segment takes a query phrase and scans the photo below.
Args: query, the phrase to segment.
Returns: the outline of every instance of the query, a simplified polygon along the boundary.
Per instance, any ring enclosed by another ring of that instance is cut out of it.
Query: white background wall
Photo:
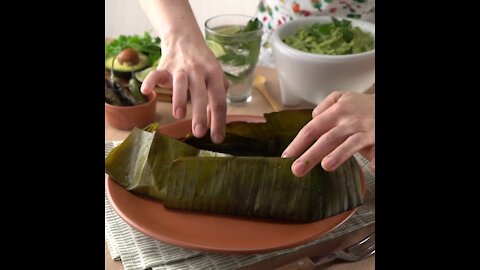
[[[146,31],[154,33],[144,13],[139,4],[138,0],[105,0],[105,37],[115,37],[122,34],[130,35],[133,34],[141,34]],[[244,14],[254,16],[259,0],[191,0],[189,1],[198,23],[201,30],[204,31],[204,22],[210,17],[221,14],[228,13]]]

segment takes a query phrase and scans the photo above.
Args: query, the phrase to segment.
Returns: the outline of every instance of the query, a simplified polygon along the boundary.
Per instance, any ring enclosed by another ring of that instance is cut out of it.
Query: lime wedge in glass
[[[242,26],[236,25],[229,25],[231,26],[226,26],[215,29],[218,32],[222,34],[234,34],[241,31],[243,28]]]
[[[225,51],[222,46],[218,43],[214,41],[210,40],[207,40],[206,42],[208,47],[209,47],[214,54],[217,58],[221,56],[225,55]]]

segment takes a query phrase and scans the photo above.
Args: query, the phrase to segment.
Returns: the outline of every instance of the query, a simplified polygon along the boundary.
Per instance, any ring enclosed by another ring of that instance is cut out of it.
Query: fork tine
[[[367,248],[375,244],[375,235],[373,232],[373,234],[369,236],[360,242],[352,246],[347,249],[348,251],[354,253],[358,253],[363,251]]]
[[[336,251],[332,254],[326,256],[316,257],[310,258],[315,264],[317,266],[330,262],[336,259],[341,259],[345,261],[358,261],[366,258],[374,254],[375,254],[375,232],[361,241],[345,249]]]
[[[360,258],[362,258],[370,255],[375,252],[375,244],[374,244],[370,246],[369,246],[363,250],[358,252],[358,253],[355,254]]]

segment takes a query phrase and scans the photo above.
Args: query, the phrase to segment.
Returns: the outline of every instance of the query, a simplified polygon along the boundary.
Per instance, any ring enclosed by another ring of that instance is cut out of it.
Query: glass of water
[[[244,15],[220,15],[208,19],[205,24],[205,36],[207,44],[214,54],[221,65],[229,83],[227,94],[227,102],[235,104],[242,104],[251,101],[252,95],[252,85],[254,73],[258,58],[261,43],[262,27],[262,23],[256,18]]]

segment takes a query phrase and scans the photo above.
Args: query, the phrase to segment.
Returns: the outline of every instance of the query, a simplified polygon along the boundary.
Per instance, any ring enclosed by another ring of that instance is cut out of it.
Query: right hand
[[[312,112],[312,120],[304,126],[283,153],[282,157],[298,157],[292,165],[292,172],[297,176],[303,176],[319,163],[327,171],[332,171],[336,169],[349,158],[358,152],[370,161],[370,167],[375,172],[375,96],[370,94],[335,91],[323,100]]]
[[[192,131],[195,137],[203,137],[209,128],[211,128],[211,138],[214,143],[221,143],[225,136],[226,112],[227,108],[226,101],[226,91],[228,86],[228,82],[225,77],[222,68],[209,48],[201,35],[198,37],[186,31],[182,34],[178,33],[162,40],[161,46],[162,50],[162,56],[156,71],[149,73],[142,84],[141,91],[145,94],[151,93],[156,85],[166,88],[173,88],[172,107],[172,114],[177,119],[184,119],[187,109],[187,91],[190,92],[192,107]]]

